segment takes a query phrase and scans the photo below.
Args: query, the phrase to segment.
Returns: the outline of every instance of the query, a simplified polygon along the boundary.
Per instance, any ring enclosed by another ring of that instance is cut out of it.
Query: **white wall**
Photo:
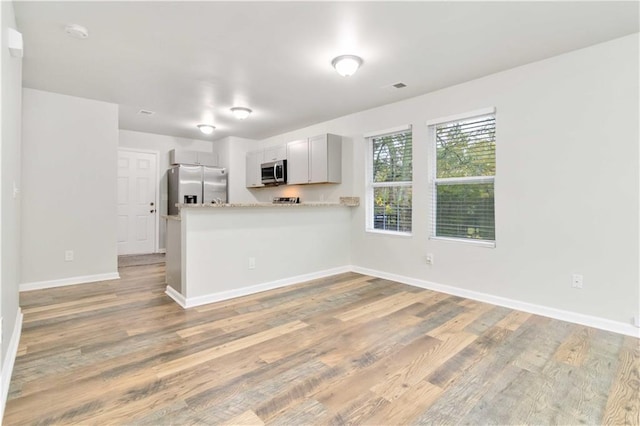
[[[117,273],[116,191],[118,131],[118,105],[25,88],[23,92],[23,161],[22,178],[23,182],[22,249],[22,283],[29,283]],[[64,262],[65,250],[74,250],[75,261]]]
[[[246,152],[262,148],[261,143],[256,140],[231,136],[218,141],[221,145],[221,161],[228,170],[228,201],[234,203],[244,203],[257,201],[252,190],[246,189]]]
[[[166,171],[170,166],[169,159],[169,151],[173,149],[179,149],[203,152],[217,152],[221,158],[226,154],[218,152],[222,149],[223,143],[189,139],[177,137],[147,133],[120,129],[118,147],[158,152],[159,156],[159,190],[160,196],[158,210],[160,215],[167,215],[167,201],[168,203]],[[166,246],[166,220],[161,218],[159,221],[159,248],[163,250]],[[221,166],[226,167],[226,165],[221,164]]]
[[[343,184],[335,187],[323,186],[304,188],[304,195],[311,199],[323,195],[332,198],[340,194],[365,197],[365,133],[412,123],[414,144],[413,237],[399,237],[365,232],[365,208],[362,204],[354,214],[352,228],[352,262],[356,266],[426,281],[629,324],[632,316],[639,314],[639,158],[638,33],[421,96],[315,125],[263,141],[264,145],[328,132],[345,136]],[[491,106],[497,108],[496,248],[491,249],[456,243],[429,240],[428,142],[426,121]],[[584,274],[584,290],[571,289],[571,273]],[[423,260],[426,253],[434,253],[435,265],[427,266]],[[283,190],[253,190],[261,198]]]
[[[1,102],[0,109],[1,135],[0,166],[1,170],[0,225],[0,236],[1,240],[0,263],[1,278],[0,287],[0,314],[3,319],[2,330],[1,365],[6,366],[6,356],[14,356],[8,353],[8,347],[12,338],[18,311],[18,285],[20,281],[20,222],[21,202],[19,194],[14,197],[13,184],[19,189],[21,185],[20,172],[21,119],[22,77],[22,59],[10,56],[7,46],[6,32],[8,28],[17,29],[12,1],[2,1],[0,5],[1,25],[1,52],[0,56],[1,68],[1,81],[0,86]],[[12,371],[4,371],[3,375],[8,375]],[[7,389],[5,388],[2,395],[5,398]]]

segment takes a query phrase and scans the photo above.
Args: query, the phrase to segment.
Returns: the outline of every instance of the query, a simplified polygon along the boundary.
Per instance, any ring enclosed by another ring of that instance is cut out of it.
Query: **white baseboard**
[[[296,276],[242,288],[193,297],[186,297],[168,285],[165,293],[185,309],[193,307],[252,294],[346,272],[353,272],[394,281],[422,288],[466,298],[560,320],[626,335],[640,338],[640,329],[631,324],[611,320],[516,300],[419,279],[357,266],[343,266],[313,273]]]
[[[181,307],[186,308],[186,301],[184,296],[172,287],[168,285],[167,286],[165,292],[168,296],[181,306]]]
[[[171,290],[177,294],[169,294],[169,285],[167,288],[167,294],[171,297],[184,308],[189,308],[234,298],[248,295],[304,282],[351,271],[350,266],[344,266],[306,274],[300,275],[237,289],[225,291],[194,297],[185,297],[171,288]]]
[[[51,288],[65,286],[103,281],[119,279],[120,278],[119,273],[115,272],[113,273],[109,273],[92,275],[72,277],[54,280],[43,281],[27,283],[23,283],[19,285],[19,292]]]
[[[602,318],[520,301],[493,295],[441,284],[404,276],[355,266],[351,266],[351,271],[394,281],[422,288],[475,300],[522,311],[555,319],[587,326],[617,333],[640,338],[640,330],[631,324],[606,319]]]
[[[162,254],[166,254],[166,248],[162,248],[158,249],[156,253]]]
[[[23,315],[20,308],[18,309],[13,331],[9,343],[7,351],[2,367],[0,381],[0,396],[2,399],[0,403],[0,422],[3,417],[8,395],[9,388],[13,369],[17,355],[18,347],[22,329]]]

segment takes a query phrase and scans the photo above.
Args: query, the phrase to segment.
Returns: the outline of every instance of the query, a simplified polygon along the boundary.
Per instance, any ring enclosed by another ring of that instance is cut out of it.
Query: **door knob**
[[[150,206],[154,206],[154,202],[150,202]]]
[[[151,212],[149,213],[154,213],[155,211],[155,209],[153,209],[149,211]]]

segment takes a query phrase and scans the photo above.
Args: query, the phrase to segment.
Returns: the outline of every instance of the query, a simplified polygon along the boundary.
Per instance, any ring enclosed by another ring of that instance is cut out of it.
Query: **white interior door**
[[[118,231],[118,255],[151,253],[155,251],[157,203],[156,197],[157,175],[157,159],[156,154],[123,150],[118,150],[118,202],[117,209]]]

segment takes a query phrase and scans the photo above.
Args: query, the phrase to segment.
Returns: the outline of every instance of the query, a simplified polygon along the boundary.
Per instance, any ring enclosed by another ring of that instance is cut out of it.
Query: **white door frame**
[[[155,237],[154,250],[155,253],[159,253],[159,224],[160,214],[159,210],[160,202],[160,165],[159,158],[160,160],[160,152],[155,150],[139,149],[138,148],[122,147],[118,146],[118,151],[126,151],[131,152],[151,154],[155,156],[156,160],[156,169],[155,192],[155,196],[156,200],[155,207],[156,212],[155,219],[154,233]]]

